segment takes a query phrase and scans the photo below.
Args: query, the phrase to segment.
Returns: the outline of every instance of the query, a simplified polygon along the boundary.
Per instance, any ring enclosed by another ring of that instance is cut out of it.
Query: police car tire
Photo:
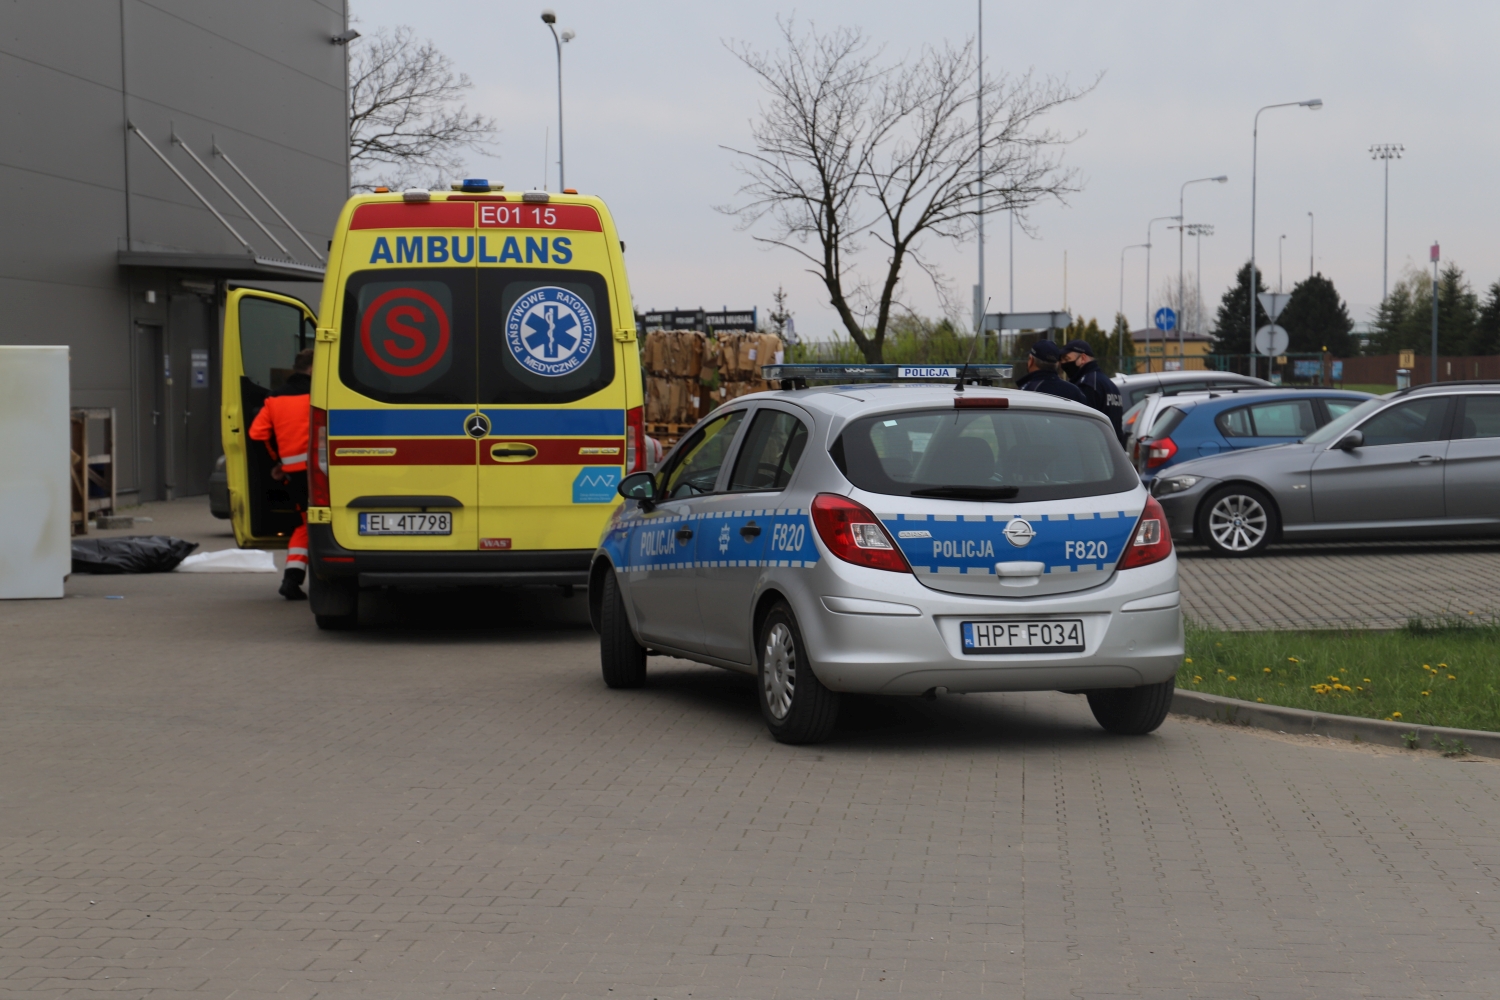
[[[622,595],[612,569],[604,573],[600,613],[600,640],[601,668],[604,681],[609,688],[616,689],[640,688],[646,683],[647,651],[637,641],[631,629]]]
[[[1270,496],[1254,485],[1230,484],[1213,491],[1201,502],[1196,513],[1195,534],[1197,540],[1208,547],[1215,556],[1226,558],[1242,558],[1262,555],[1280,533],[1279,511]],[[1257,541],[1245,548],[1235,549],[1224,545],[1215,539],[1210,524],[1210,519],[1217,505],[1229,498],[1241,498],[1241,503],[1250,503],[1259,507],[1264,519],[1263,533]]]
[[[1170,709],[1175,691],[1175,678],[1155,684],[1129,688],[1091,690],[1087,694],[1088,703],[1098,723],[1108,732],[1119,735],[1143,735],[1155,731],[1164,720]]]
[[[837,719],[840,699],[838,694],[824,687],[815,675],[807,662],[803,637],[791,608],[785,602],[778,602],[767,614],[758,630],[756,650],[757,670],[757,697],[763,717],[772,736],[779,742],[795,745],[824,742],[831,734]],[[778,625],[784,627],[791,636],[791,650],[795,673],[795,683],[789,708],[782,719],[775,718],[768,700],[766,648],[773,631]]]

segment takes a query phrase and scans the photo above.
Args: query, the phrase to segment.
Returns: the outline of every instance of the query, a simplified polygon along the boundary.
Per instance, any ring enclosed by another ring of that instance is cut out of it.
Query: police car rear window
[[[1140,484],[1108,426],[1089,417],[1021,408],[996,410],[952,410],[915,411],[865,417],[852,422],[835,443],[830,455],[849,481],[862,490],[888,495],[1019,502],[1065,499],[1128,491]]]
[[[511,268],[478,270],[459,267],[422,267],[359,272],[347,278],[339,356],[339,377],[346,386],[376,400],[393,403],[522,404],[570,402],[594,394],[615,381],[614,345],[607,285],[601,276],[590,272]]]

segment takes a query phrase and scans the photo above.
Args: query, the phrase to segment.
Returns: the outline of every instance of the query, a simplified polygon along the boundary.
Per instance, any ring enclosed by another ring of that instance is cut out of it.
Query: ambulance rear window
[[[593,272],[556,269],[481,268],[478,275],[479,348],[478,359],[478,391],[481,404],[563,403],[581,399],[610,386],[615,377],[615,354],[608,287],[602,276]]]
[[[1100,420],[1053,411],[1013,409],[908,411],[859,419],[851,423],[831,448],[832,458],[853,485],[870,492],[901,496],[939,496],[947,489],[954,499],[1004,499],[1007,503],[1067,499],[1127,491],[1140,485],[1109,427]]]
[[[348,387],[374,399],[392,403],[429,404],[433,403],[472,404],[475,398],[475,274],[473,269],[428,267],[368,271],[352,274],[346,281],[339,358],[340,380]]]

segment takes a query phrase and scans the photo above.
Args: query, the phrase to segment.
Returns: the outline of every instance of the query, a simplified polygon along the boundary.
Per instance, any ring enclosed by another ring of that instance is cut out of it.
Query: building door
[[[215,339],[215,325],[208,302],[198,294],[172,295],[169,312],[169,345],[172,372],[169,383],[172,420],[168,421],[171,441],[173,497],[200,495],[207,492],[208,482],[217,454],[217,404],[210,353]]]
[[[141,501],[159,500],[167,496],[169,463],[167,459],[167,382],[170,377],[170,358],[165,352],[162,326],[137,323],[135,327],[136,384],[138,392],[138,410],[136,416],[138,450],[136,483]]]

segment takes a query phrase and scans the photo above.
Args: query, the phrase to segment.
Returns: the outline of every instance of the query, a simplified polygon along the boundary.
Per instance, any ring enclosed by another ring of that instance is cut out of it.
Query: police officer
[[[1027,361],[1028,373],[1016,382],[1017,387],[1026,391],[1044,393],[1088,405],[1087,398],[1077,386],[1070,384],[1059,377],[1058,368],[1062,353],[1057,344],[1047,340],[1038,340],[1031,348]]]
[[[289,541],[284,577],[279,590],[280,595],[291,601],[307,599],[301,588],[306,576],[307,560],[306,510],[308,501],[307,466],[309,442],[310,395],[310,373],[314,351],[306,349],[297,354],[293,366],[293,373],[282,386],[269,396],[250,427],[248,438],[264,443],[273,463],[271,476],[284,485],[302,515],[302,522],[293,532]]]
[[[1092,356],[1092,349],[1085,340],[1076,339],[1063,346],[1060,367],[1070,381],[1081,389],[1089,406],[1108,417],[1114,428],[1117,436],[1122,438],[1122,418],[1123,414],[1122,397],[1118,388],[1107,376]]]

